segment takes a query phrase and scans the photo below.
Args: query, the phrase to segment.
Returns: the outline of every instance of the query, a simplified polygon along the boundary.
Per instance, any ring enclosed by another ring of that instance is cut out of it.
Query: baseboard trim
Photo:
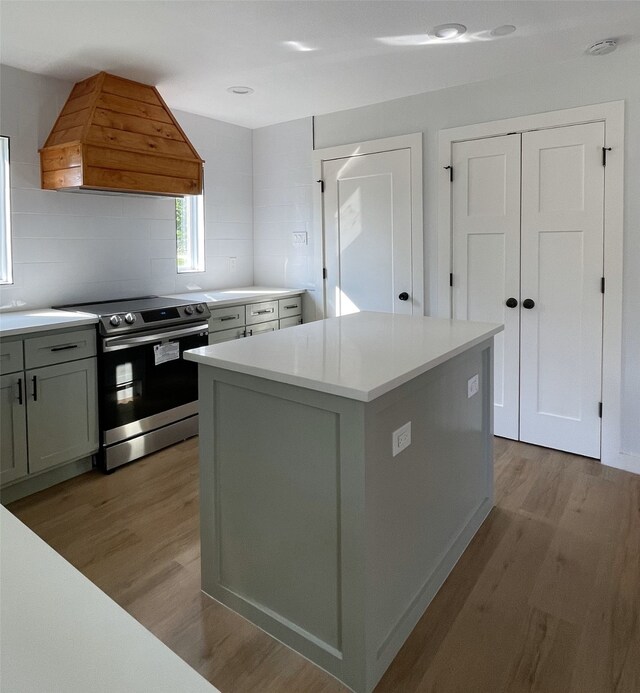
[[[90,456],[63,465],[13,483],[1,489],[0,490],[0,501],[3,506],[27,496],[50,487],[86,472],[92,470],[92,457]]]
[[[636,455],[622,453],[618,453],[618,455],[602,462],[603,465],[619,469],[640,475],[640,456]]]

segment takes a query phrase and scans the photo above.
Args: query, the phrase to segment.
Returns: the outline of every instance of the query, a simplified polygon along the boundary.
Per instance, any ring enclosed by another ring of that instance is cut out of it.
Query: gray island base
[[[317,664],[358,693],[372,691],[492,507],[492,386],[493,336],[503,328],[497,325],[371,313],[361,313],[308,324],[242,341],[199,348],[185,356],[199,363],[202,590]],[[410,444],[393,456],[392,434],[411,421]]]

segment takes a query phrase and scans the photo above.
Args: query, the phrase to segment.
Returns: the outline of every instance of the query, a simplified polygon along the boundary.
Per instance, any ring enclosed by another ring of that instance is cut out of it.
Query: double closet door
[[[600,417],[602,353],[604,202],[604,124],[598,122],[455,143],[452,150],[453,180],[453,318],[504,323],[505,329],[495,340],[494,427],[496,435],[592,457],[600,458]]]

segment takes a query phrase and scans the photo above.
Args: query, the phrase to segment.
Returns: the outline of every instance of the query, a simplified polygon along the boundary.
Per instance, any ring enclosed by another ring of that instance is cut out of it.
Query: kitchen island
[[[184,357],[199,363],[202,591],[235,610],[360,693],[371,692],[492,507],[492,388],[493,336],[503,329],[501,325],[374,313],[357,313],[267,334],[239,343],[226,343],[190,350]]]

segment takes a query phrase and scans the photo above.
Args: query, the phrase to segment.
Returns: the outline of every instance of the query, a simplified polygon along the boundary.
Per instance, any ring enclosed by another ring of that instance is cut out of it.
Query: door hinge
[[[449,278],[449,283],[450,287],[453,287],[453,273],[450,273]]]
[[[605,166],[607,165],[607,152],[612,150],[612,148],[610,147],[602,147],[602,165]]]
[[[604,294],[605,292],[605,279],[603,276],[601,279],[601,293]]]
[[[325,191],[325,184],[323,179],[320,179],[316,181],[319,183],[320,183],[321,188],[321,193],[322,195]]]
[[[453,168],[451,165],[443,167],[445,170],[449,170],[449,176],[450,182],[453,182]]]
[[[322,271],[323,279],[327,279],[327,269],[325,268],[324,267]]]
[[[601,402],[599,402],[599,418],[602,418],[603,410],[603,403]]]

